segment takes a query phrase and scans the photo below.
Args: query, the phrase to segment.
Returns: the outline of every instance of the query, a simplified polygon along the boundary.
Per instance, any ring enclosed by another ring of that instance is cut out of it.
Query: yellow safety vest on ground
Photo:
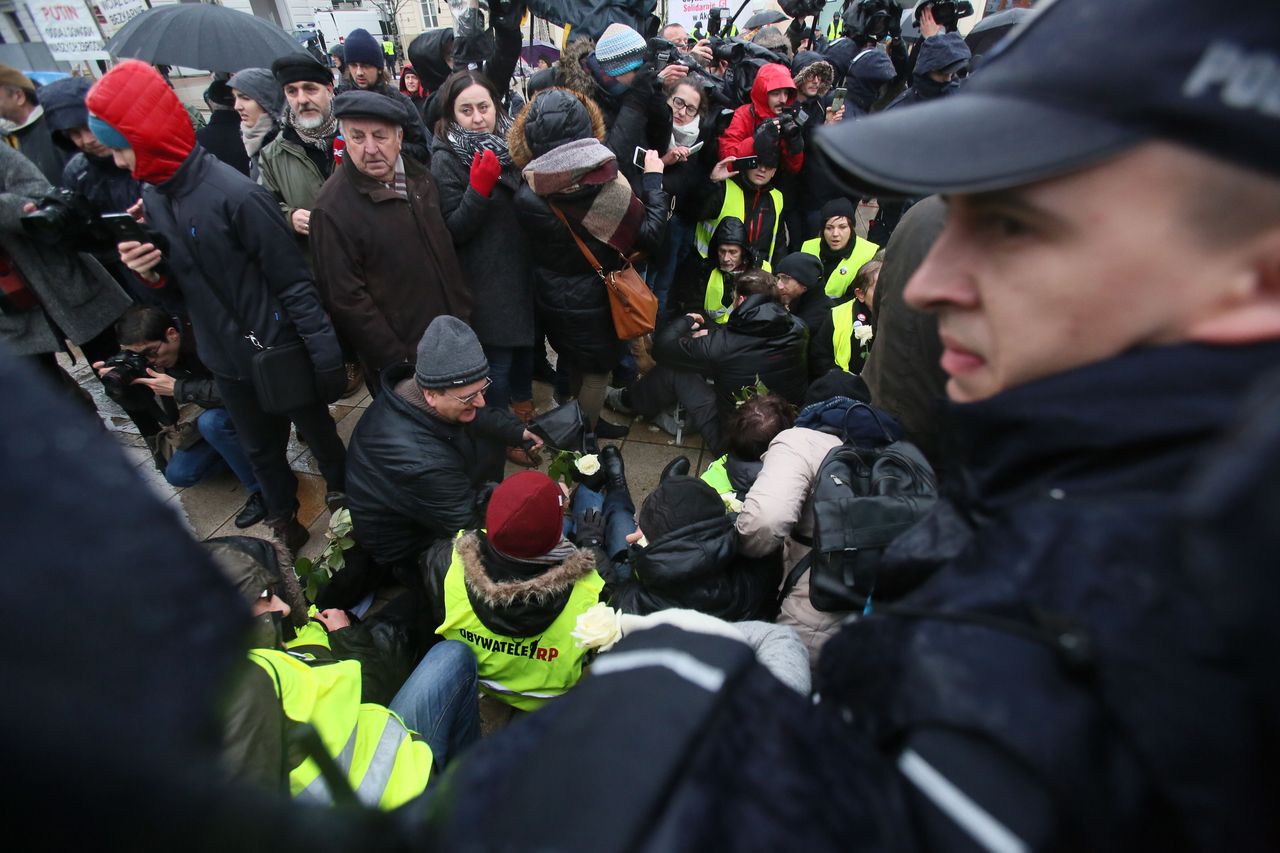
[[[718,266],[709,275],[704,298],[703,313],[706,318],[720,324],[727,323],[733,306],[726,307],[723,302],[725,285],[723,273]]]
[[[871,260],[881,247],[868,240],[855,238],[854,250],[849,257],[841,262],[829,275],[825,287],[826,294],[833,299],[843,299],[861,267]],[[801,251],[820,258],[822,237],[804,241]]]
[[[852,299],[831,308],[832,324],[832,339],[835,363],[842,369],[848,371],[852,362],[855,347],[861,349],[861,343],[854,339],[856,327],[866,325],[857,319],[854,309],[858,301]]]
[[[388,809],[397,808],[425,791],[432,767],[432,751],[426,742],[414,736],[397,715],[383,706],[361,702],[361,665],[353,659],[313,665],[288,652],[274,649],[254,649],[249,658],[272,678],[286,718],[294,722],[313,725],[327,752],[347,778],[358,800],[367,806]],[[296,800],[321,805],[331,805],[335,802],[316,762],[309,756],[289,772],[290,793]]]
[[[711,239],[717,226],[724,218],[732,216],[746,223],[745,196],[743,189],[735,182],[730,180],[724,183],[725,189],[724,200],[721,208],[716,217],[698,223],[695,232],[695,246],[702,258],[709,257]],[[783,204],[782,192],[772,188],[769,192],[774,208],[774,217],[773,228],[768,248],[768,256],[758,260],[760,268],[771,272],[771,256],[775,246],[779,227],[782,220]]]
[[[483,624],[473,610],[464,580],[464,567],[455,545],[452,560],[444,581],[445,618],[435,633],[467,644],[476,655],[480,685],[486,693],[520,710],[532,711],[571,688],[580,678],[587,651],[577,647],[572,635],[578,616],[597,603],[605,581],[594,571],[576,581],[567,603],[555,620],[540,636],[515,638],[497,634]]]

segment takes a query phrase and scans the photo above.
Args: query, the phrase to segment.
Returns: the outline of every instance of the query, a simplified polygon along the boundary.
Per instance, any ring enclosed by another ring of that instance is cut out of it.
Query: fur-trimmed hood
[[[587,550],[575,548],[565,560],[557,564],[546,566],[542,572],[531,576],[506,580],[495,580],[485,566],[486,559],[491,559],[476,532],[468,532],[457,541],[456,548],[463,565],[465,583],[472,601],[494,609],[507,609],[524,606],[542,607],[567,594],[578,580],[596,571],[595,555]],[[534,568],[532,564],[521,562],[522,567]]]
[[[834,68],[830,63],[824,60],[820,60],[808,64],[793,75],[797,88],[802,89],[808,81],[815,77],[820,81],[820,85],[817,97],[824,97],[832,87],[834,80]]]
[[[540,100],[558,92],[572,95],[583,105],[590,120],[591,131],[597,140],[603,141],[607,133],[604,117],[598,105],[588,96],[574,89],[561,87],[555,87],[538,92],[520,112],[507,133],[508,148],[515,166],[521,169],[538,156],[534,145],[544,152],[579,137],[559,139],[549,138],[565,133],[550,114],[544,115],[541,108],[534,110]],[[535,145],[529,143],[529,134],[534,135]]]
[[[582,61],[595,50],[595,42],[587,38],[580,38],[571,42],[562,53],[557,68],[557,82],[562,86],[571,89],[588,98],[593,97],[596,87],[595,80],[589,71],[582,66]]]

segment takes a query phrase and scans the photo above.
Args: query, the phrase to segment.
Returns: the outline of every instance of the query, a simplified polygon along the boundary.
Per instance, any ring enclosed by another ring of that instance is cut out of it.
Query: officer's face
[[[1078,173],[1006,191],[949,197],[947,225],[904,291],[908,304],[937,314],[949,397],[959,403],[979,400],[1031,381],[1110,358],[1136,347],[1192,341],[1236,343],[1261,336],[1256,312],[1251,327],[1236,318],[1247,308],[1265,266],[1254,243],[1227,246],[1204,237],[1204,223],[1191,214],[1208,170],[1221,168],[1188,150],[1163,143],[1147,143],[1113,160]]]

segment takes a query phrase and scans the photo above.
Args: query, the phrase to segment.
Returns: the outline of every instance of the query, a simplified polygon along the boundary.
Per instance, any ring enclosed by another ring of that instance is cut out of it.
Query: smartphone
[[[153,242],[140,224],[129,213],[110,213],[101,215],[103,223],[114,237],[117,243],[132,241],[142,243]]]
[[[741,172],[747,170],[756,168],[758,165],[758,156],[751,156],[735,158],[732,162],[732,170],[735,172]]]
[[[643,171],[645,167],[645,162],[647,150],[642,146],[636,146],[633,155],[633,162],[635,166]]]
[[[846,98],[847,92],[846,88],[841,87],[834,90],[834,97],[831,106],[831,110],[834,112],[838,112],[844,105]]]
[[[704,141],[699,141],[690,147],[688,151],[689,155],[693,155],[699,152],[702,148],[704,144]]]

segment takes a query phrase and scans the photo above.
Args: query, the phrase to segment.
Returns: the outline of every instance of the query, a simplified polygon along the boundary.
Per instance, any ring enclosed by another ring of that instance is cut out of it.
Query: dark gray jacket
[[[342,369],[342,353],[304,261],[271,193],[196,145],[174,176],[158,186],[146,186],[143,195],[147,221],[168,238],[168,266],[188,305],[202,360],[215,375],[235,379],[248,379],[255,349],[246,336],[251,332],[267,347],[304,340],[317,375]]]
[[[434,138],[432,150],[431,170],[439,189],[441,210],[452,237],[463,272],[472,294],[472,310],[470,324],[483,344],[506,347],[532,346],[534,342],[534,267],[528,239],[516,213],[515,194],[521,183],[519,170],[514,167],[506,170],[487,199],[469,186],[470,163],[463,163],[446,140]]]

